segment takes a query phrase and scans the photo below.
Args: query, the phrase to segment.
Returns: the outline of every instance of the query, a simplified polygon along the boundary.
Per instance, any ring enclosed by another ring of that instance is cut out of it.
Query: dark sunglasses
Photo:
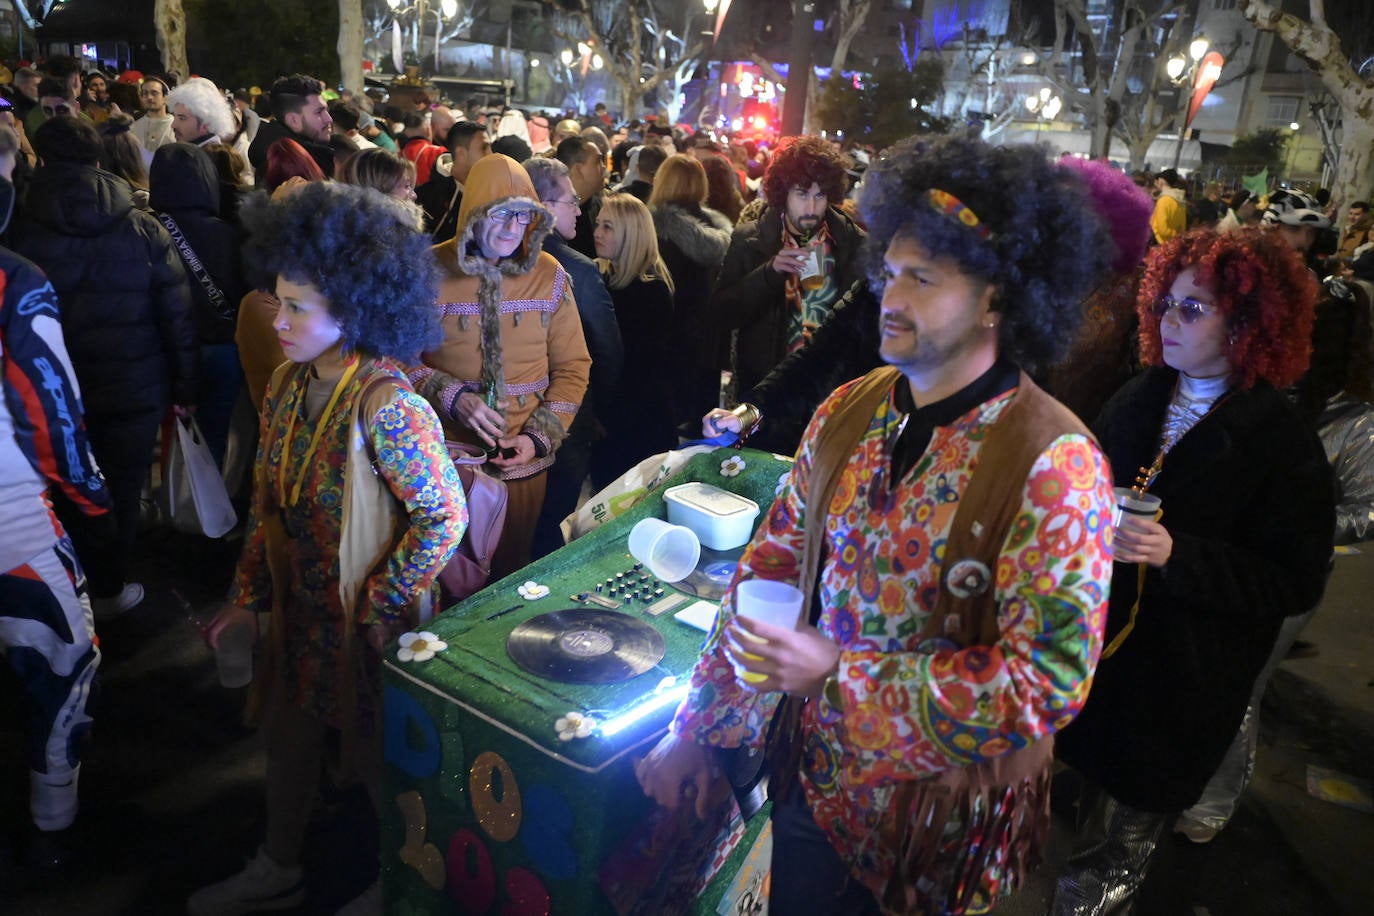
[[[1164,295],[1155,301],[1152,307],[1152,313],[1156,319],[1162,319],[1171,309],[1176,310],[1179,321],[1183,324],[1192,324],[1204,316],[1215,312],[1215,307],[1190,299],[1178,299],[1170,295]]]

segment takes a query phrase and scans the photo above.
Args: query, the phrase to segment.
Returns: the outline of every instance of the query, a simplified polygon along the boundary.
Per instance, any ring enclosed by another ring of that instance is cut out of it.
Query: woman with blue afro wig
[[[381,812],[381,661],[388,643],[426,618],[437,599],[437,576],[457,548],[468,522],[465,497],[432,407],[412,390],[402,367],[437,340],[436,265],[408,210],[375,190],[314,182],[252,209],[250,256],[274,275],[278,309],[272,326],[286,359],[273,373],[262,407],[252,506],[236,574],[226,599],[204,631],[216,653],[261,641],[251,692],[267,749],[265,841],[243,872],[193,893],[186,907],[191,914],[247,912],[269,901],[276,907],[297,906],[305,896],[300,852],[329,734],[339,734],[343,769],[357,772]],[[378,884],[363,895],[381,909]]]
[[[868,254],[875,270],[889,242],[898,237],[914,238],[933,257],[951,257],[961,272],[990,283],[997,290],[992,310],[1000,314],[998,342],[1000,354],[1027,370],[1053,364],[1071,345],[1082,316],[1080,304],[1116,256],[1109,232],[1089,199],[1081,175],[1048,159],[1043,148],[1034,146],[992,147],[974,137],[911,137],[886,150],[867,170],[859,209],[868,229]],[[881,295],[881,280],[874,279],[875,294]]]
[[[339,183],[309,182],[296,185],[292,191],[275,195],[271,202],[259,197],[244,208],[243,221],[250,240],[245,248],[245,260],[257,272],[315,286],[330,302],[331,313],[340,323],[346,348],[369,356],[390,357],[407,364],[417,361],[420,353],[442,341],[435,304],[438,286],[438,269],[428,238],[415,230],[413,210],[374,190]]]

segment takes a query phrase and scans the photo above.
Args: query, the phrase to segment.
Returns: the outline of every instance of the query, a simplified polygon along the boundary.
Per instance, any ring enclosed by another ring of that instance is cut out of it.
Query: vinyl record
[[[516,626],[507,640],[507,653],[518,666],[539,676],[566,683],[601,684],[622,681],[650,670],[662,659],[665,649],[663,636],[649,624],[620,612],[581,608],[556,611],[537,616]]]

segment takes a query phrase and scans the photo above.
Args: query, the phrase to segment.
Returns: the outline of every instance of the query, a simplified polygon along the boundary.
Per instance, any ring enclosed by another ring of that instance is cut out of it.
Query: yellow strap
[[[1137,596],[1132,608],[1126,625],[1102,652],[1100,659],[1110,658],[1120,647],[1133,630],[1143,594],[1143,589],[1148,567],[1147,563],[1139,563],[1138,567],[1137,586]],[[1162,510],[1157,510],[1152,520],[1159,521],[1162,517]]]
[[[1133,630],[1140,605],[1142,593],[1147,571],[1147,563],[1138,563],[1137,597],[1132,607],[1127,624],[1103,651],[1100,659],[1110,658],[1120,647]]]
[[[302,462],[288,501],[286,497],[285,481],[296,417],[304,405],[300,404],[291,414],[283,441],[283,449],[278,480],[278,492],[279,500],[283,508],[294,505],[298,502],[305,477],[308,472],[310,462],[317,448],[327,423],[342,393],[352,380],[357,371],[361,361],[354,355],[337,383],[325,408],[317,420],[317,424]],[[299,396],[304,399],[304,392]]]

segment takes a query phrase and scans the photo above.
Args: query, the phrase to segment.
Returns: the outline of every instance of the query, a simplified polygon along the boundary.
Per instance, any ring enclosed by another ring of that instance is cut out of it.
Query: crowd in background
[[[59,606],[71,633],[32,677],[61,683],[64,699],[34,720],[68,722],[61,754],[35,754],[35,826],[57,834],[73,821],[85,696],[99,661],[95,628],[141,603],[144,587],[130,579],[160,429],[193,415],[247,514],[233,596],[207,632],[212,642],[247,612],[274,611],[263,713],[269,747],[267,840],[247,871],[192,898],[192,912],[226,912],[253,894],[300,900],[300,838],[327,730],[344,732],[356,771],[376,793],[377,653],[402,630],[414,601],[437,600],[435,578],[469,522],[442,440],[461,440],[485,453],[511,500],[492,575],[511,574],[562,544],[559,525],[584,495],[682,440],[731,430],[779,452],[796,452],[813,412],[836,387],[883,364],[884,267],[863,179],[880,155],[808,135],[767,142],[696,133],[649,118],[616,124],[602,105],[585,117],[489,107],[477,98],[449,105],[421,86],[338,94],[306,75],[283,76],[257,97],[196,77],[86,72],[75,59],[18,69],[0,101],[0,173],[15,215],[2,234],[11,292],[31,282],[60,326],[57,346],[73,374],[61,411],[84,410],[84,433],[65,447],[101,468],[106,495],[71,485],[85,462],[54,462],[52,446],[28,447],[29,464],[53,483],[54,530],[71,582]],[[1323,197],[1281,187],[1265,195],[1186,183],[1175,170],[1133,176],[1077,160],[1055,165],[1111,240],[1071,313],[1000,319],[1003,339],[1029,341],[1059,329],[1054,348],[1018,350],[1018,365],[1099,433],[1112,459],[1148,462],[1165,411],[1176,441],[1220,406],[1263,420],[1308,486],[1303,500],[1334,502],[1336,542],[1366,539],[1374,526],[1374,333],[1374,223],[1365,200],[1334,214]],[[1111,684],[1157,662],[1143,649],[1179,635],[1147,631],[1113,664],[1068,744],[1068,759],[1106,789],[1099,830],[1121,842],[1118,862],[1080,857],[1060,893],[1064,901],[1133,893],[1166,826],[1204,843],[1225,826],[1250,769],[1257,695],[1314,610],[1331,539],[1303,528],[1302,572],[1277,582],[1268,621],[1215,692],[1226,696],[1204,750],[1194,722],[1149,733],[1163,748],[1185,744],[1186,775],[1158,796],[1139,789],[1111,745],[1111,723],[1140,722],[1167,706],[1163,688],[1142,708]],[[353,468],[346,433],[357,422],[371,435],[374,459],[407,512],[386,522],[385,573],[351,580],[343,509]],[[997,187],[1005,202],[979,204],[982,243],[1059,213],[1024,189]],[[1159,532],[1121,542],[1141,555],[1134,608],[1186,605],[1155,573]],[[1221,313],[1248,316],[1193,346],[1221,348],[1178,366],[1161,328],[1186,336]],[[1177,507],[1174,569],[1215,559],[1196,543],[1219,534]],[[7,393],[15,430],[42,428],[59,409]],[[1241,275],[1292,293],[1250,305],[1228,298]],[[932,206],[964,229],[978,225],[968,204],[930,188]],[[1304,462],[1319,435],[1335,479]],[[1212,517],[1249,518],[1237,499],[1219,498]],[[1216,593],[1217,606],[1256,600],[1252,587]],[[1232,387],[1174,385],[1195,369]],[[1209,648],[1223,631],[1189,632],[1185,645]],[[1003,268],[970,256],[960,267],[984,276]],[[347,596],[312,571],[339,568]],[[387,448],[406,429],[407,454]],[[1113,868],[1136,881],[1109,886]],[[1068,901],[1059,912],[1100,912]],[[1265,351],[1261,330],[1285,345]],[[1234,256],[1237,274],[1215,266]]]

